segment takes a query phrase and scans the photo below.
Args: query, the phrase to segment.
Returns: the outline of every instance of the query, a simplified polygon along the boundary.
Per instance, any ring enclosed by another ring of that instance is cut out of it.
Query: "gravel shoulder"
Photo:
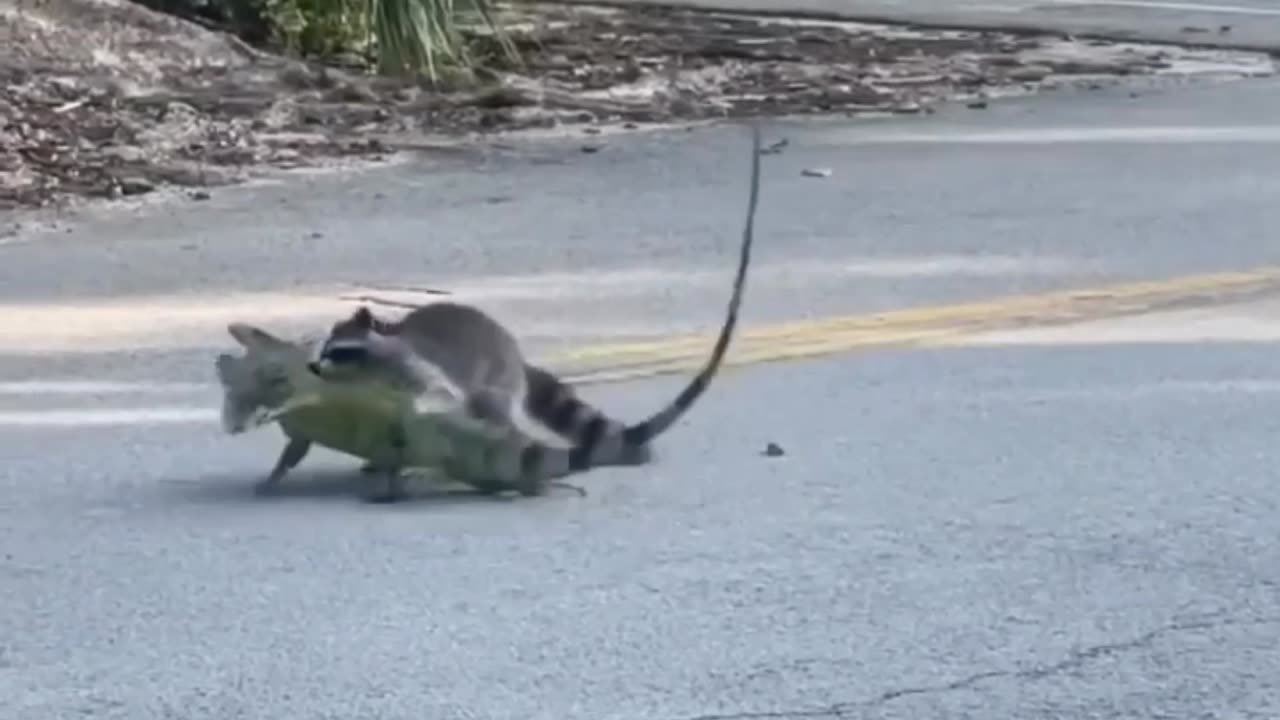
[[[384,160],[402,151],[443,151],[530,130],[581,133],[588,153],[599,143],[590,136],[643,126],[768,115],[842,113],[850,116],[929,113],[938,103],[960,101],[980,110],[991,99],[1081,85],[1093,88],[1140,78],[1239,77],[1273,75],[1276,63],[1267,54],[996,32],[939,30],[735,15],[657,8],[533,5],[509,13],[524,62],[482,89],[444,91],[266,54],[226,35],[119,0],[48,0],[36,6],[0,0],[7,37],[0,47],[0,210],[67,206],[87,199],[140,196],[177,188],[193,199],[208,198],[209,189],[272,171]]]

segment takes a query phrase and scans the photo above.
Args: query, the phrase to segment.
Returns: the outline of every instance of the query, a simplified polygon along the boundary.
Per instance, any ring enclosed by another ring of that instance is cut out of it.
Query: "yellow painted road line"
[[[775,324],[740,331],[725,360],[726,367],[819,356],[875,346],[923,344],[976,332],[1025,326],[1059,325],[1177,308],[1227,303],[1269,293],[1280,292],[1280,264],[1241,271],[1182,276],[1161,280],[1126,283],[1105,287],[1011,296],[989,300]],[[687,371],[701,365],[715,337],[708,333],[648,341],[595,345],[565,352],[547,360],[572,382],[584,385]]]

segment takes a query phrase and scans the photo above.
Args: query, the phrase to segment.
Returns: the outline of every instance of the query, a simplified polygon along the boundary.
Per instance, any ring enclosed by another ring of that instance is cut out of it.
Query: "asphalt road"
[[[448,289],[508,320],[537,352],[604,339],[650,337],[715,327],[727,293],[745,205],[748,139],[740,128],[716,127],[673,133],[638,133],[609,137],[600,153],[583,154],[580,147],[599,138],[523,143],[477,156],[439,156],[360,174],[303,177],[292,183],[216,191],[212,200],[137,211],[118,209],[53,232],[21,234],[0,249],[0,372],[25,380],[51,373],[138,380],[154,376],[155,364],[135,362],[139,348],[166,353],[165,372],[180,381],[205,381],[207,350],[221,340],[221,324],[251,314],[276,328],[322,327],[351,304],[336,300],[355,283],[423,285]],[[1183,87],[1175,78],[1130,97],[1129,89],[1060,93],[996,102],[983,112],[954,107],[929,117],[864,121],[822,120],[772,123],[765,136],[791,141],[783,153],[766,157],[757,228],[761,235],[748,304],[750,322],[771,322],[1241,267],[1276,256],[1271,208],[1280,192],[1272,152],[1280,143],[1280,81],[1271,78]],[[805,168],[830,168],[830,179],[803,177]]]
[[[671,5],[720,10],[787,14],[803,14],[830,19],[865,20],[947,26],[1029,30],[1113,38],[1280,51],[1280,7],[1267,0],[604,0],[616,5]],[[598,0],[573,0],[590,4]]]
[[[3,358],[0,405],[0,717],[17,719],[676,720],[699,718],[917,718],[1276,717],[1280,665],[1280,551],[1275,543],[1279,302],[957,339],[953,345],[877,352],[738,370],[724,377],[644,468],[601,471],[582,479],[589,493],[510,502],[441,495],[390,508],[363,505],[349,494],[354,462],[319,451],[293,476],[288,497],[262,502],[248,494],[279,448],[273,432],[228,439],[211,422],[210,364],[227,317],[257,311],[289,324],[323,320],[317,299],[344,278],[445,284],[496,309],[540,347],[579,313],[576,343],[713,326],[727,290],[729,249],[741,217],[744,133],[725,128],[618,138],[599,154],[581,155],[574,143],[522,145],[504,154],[216,193],[212,201],[87,219],[67,233],[22,236],[0,248]],[[792,144],[766,162],[759,253],[744,320],[746,324],[1274,264],[1280,97],[1274,80],[1152,92],[1043,97],[914,120],[776,124]],[[589,388],[588,396],[626,418],[650,409],[677,386],[670,378]],[[825,181],[799,175],[817,164],[834,170]],[[96,308],[90,334],[70,321]],[[786,449],[783,458],[759,454],[769,441]],[[438,268],[413,272],[428,250]],[[56,350],[67,337],[100,339]]]

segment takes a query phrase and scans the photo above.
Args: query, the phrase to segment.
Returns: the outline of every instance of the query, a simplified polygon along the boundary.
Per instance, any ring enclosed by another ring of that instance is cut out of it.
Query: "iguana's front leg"
[[[272,493],[278,486],[282,478],[292,469],[297,466],[307,454],[312,444],[309,440],[290,437],[273,468],[267,478],[254,485],[254,492],[258,495],[266,495]]]

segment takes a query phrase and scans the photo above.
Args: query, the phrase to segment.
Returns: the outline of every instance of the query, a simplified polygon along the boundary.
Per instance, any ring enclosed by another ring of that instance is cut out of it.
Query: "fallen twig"
[[[362,287],[366,287],[376,291],[389,292],[403,292],[418,293],[432,295],[452,295],[451,291],[416,286],[394,285],[362,285]]]
[[[340,296],[339,299],[357,302],[366,302],[379,305],[409,309],[418,309],[424,306],[419,304],[382,299],[374,296],[362,295],[356,296]]]
[[[84,105],[88,102],[88,98],[82,98],[76,100],[70,101],[62,104],[52,110],[53,113],[58,114],[64,114],[80,107]]]

